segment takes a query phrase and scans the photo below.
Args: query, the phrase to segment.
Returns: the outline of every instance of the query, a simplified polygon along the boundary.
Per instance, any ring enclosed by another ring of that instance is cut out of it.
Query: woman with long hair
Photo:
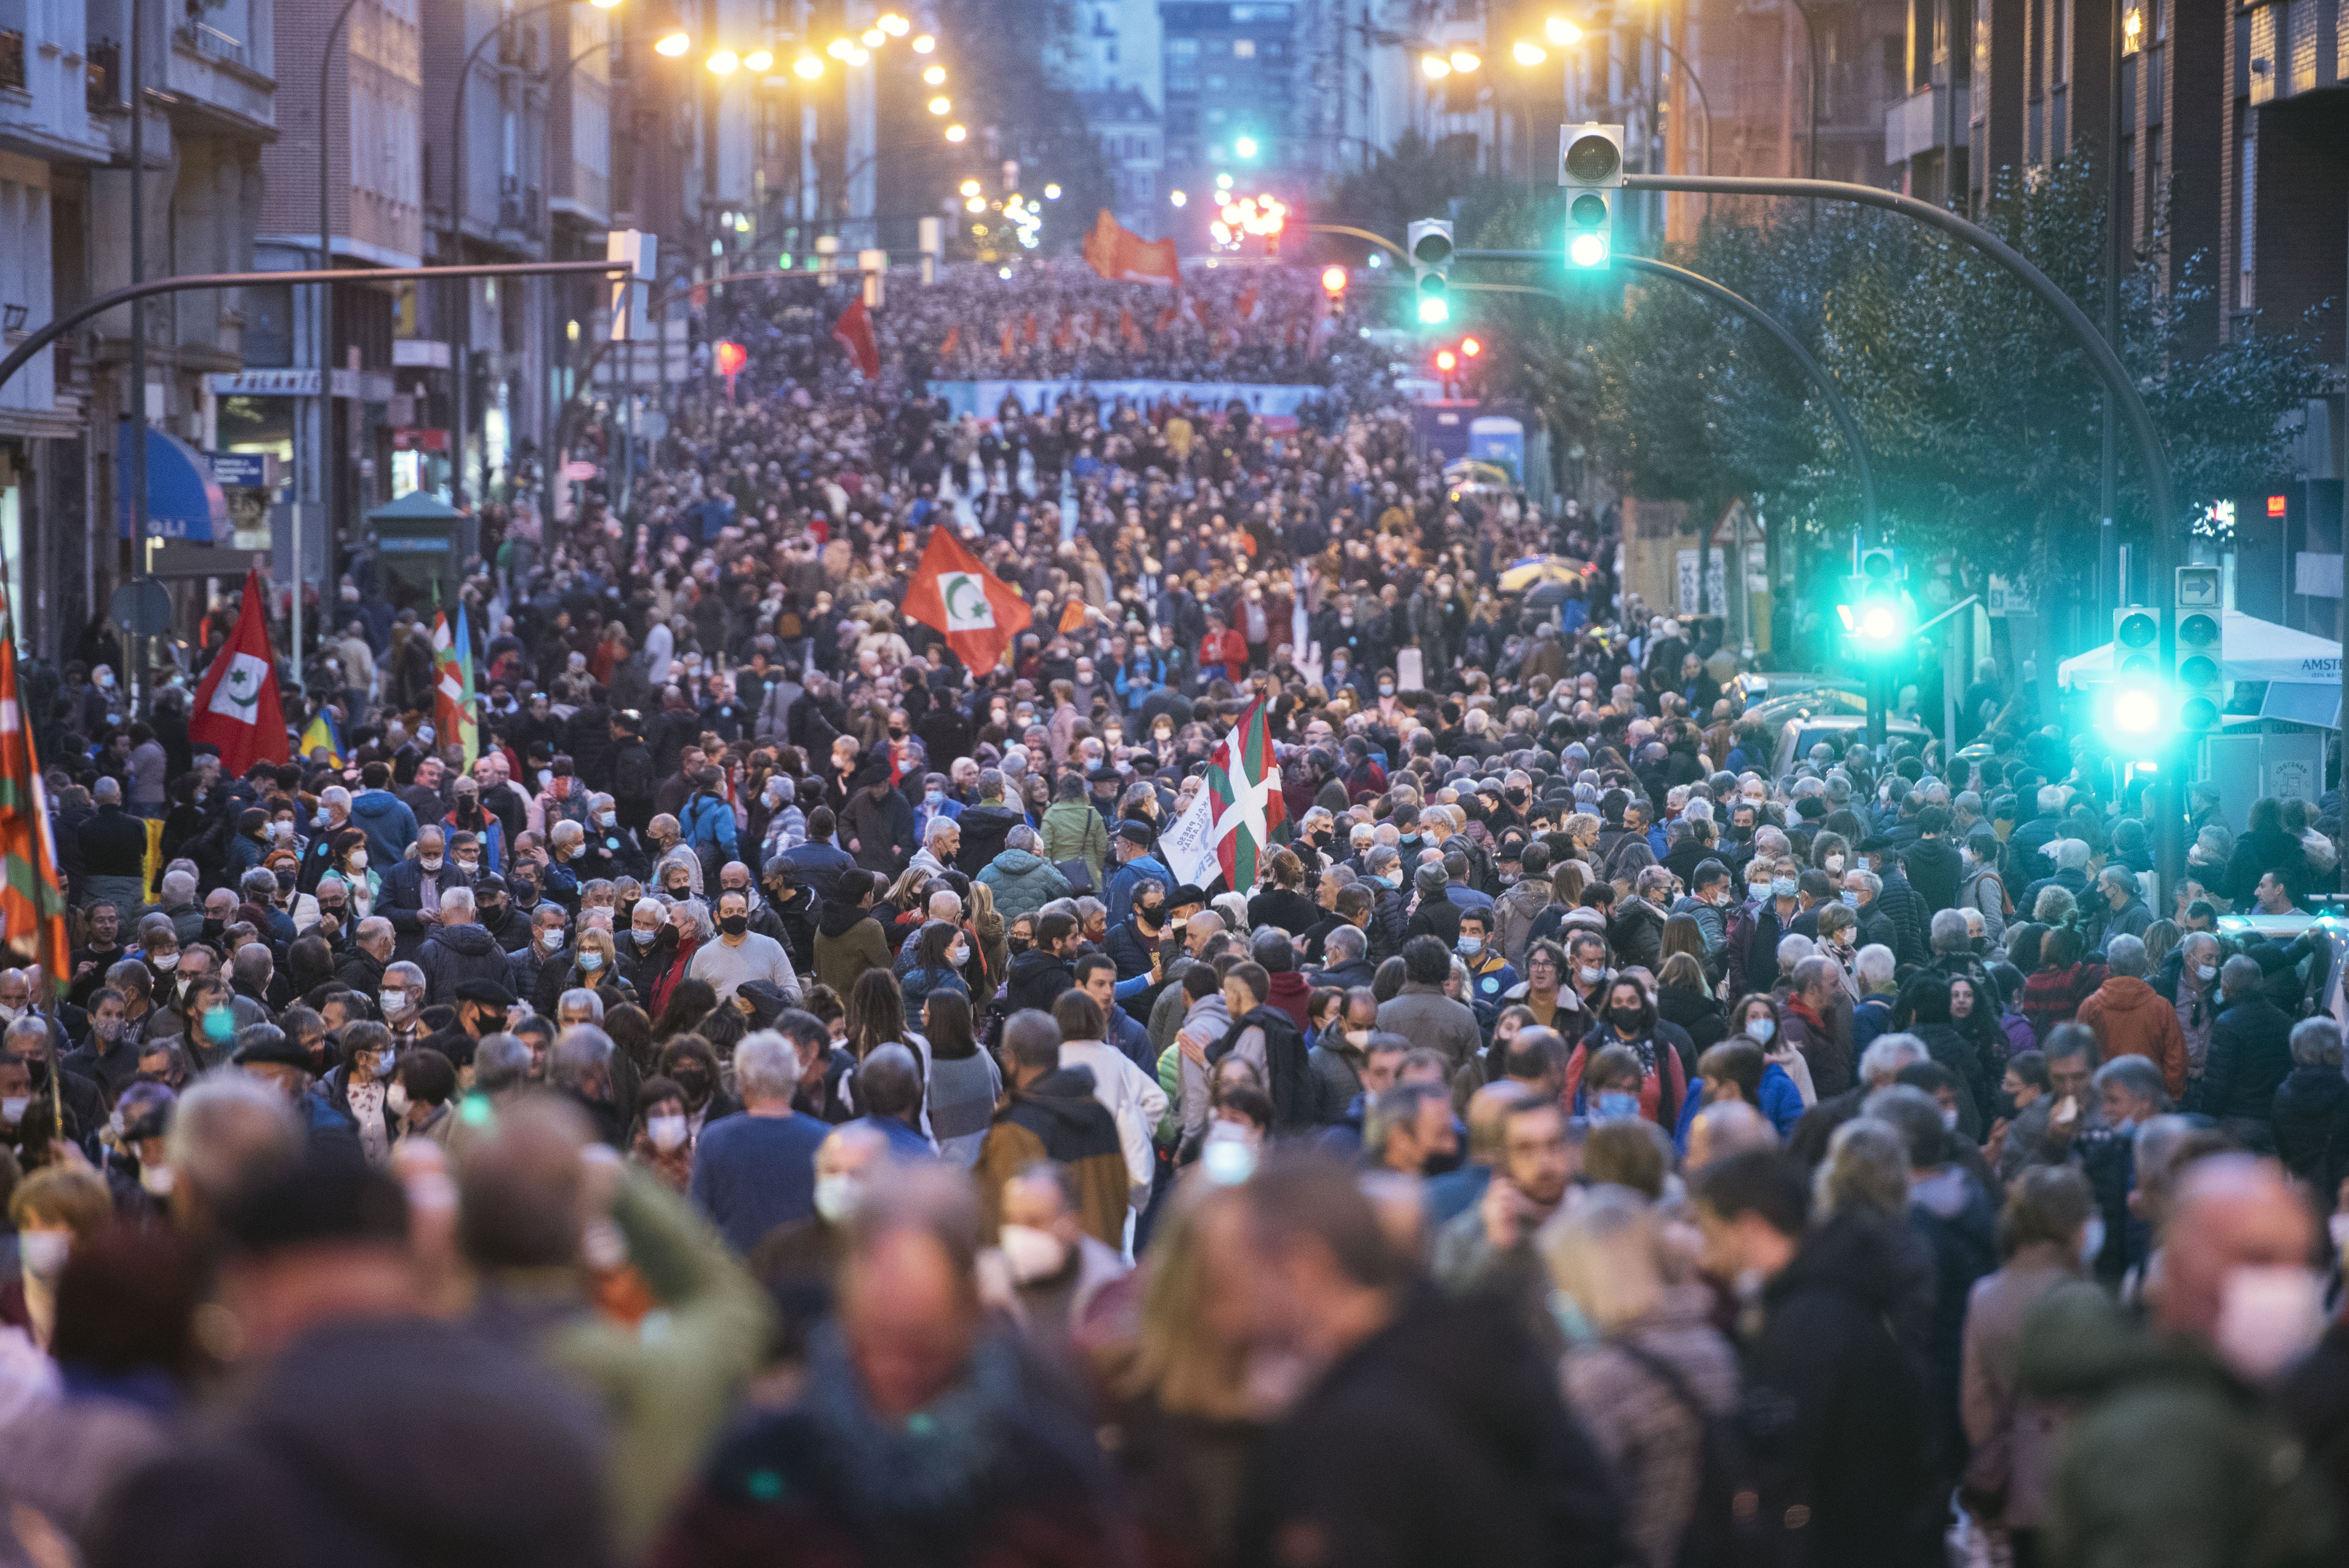
[[[1113,1455],[1130,1484],[1149,1563],[1211,1564],[1230,1562],[1243,1478],[1272,1412],[1251,1376],[1248,1326],[1240,1309],[1248,1264],[1246,1202],[1241,1191],[1195,1178],[1179,1186],[1160,1218],[1143,1266],[1138,1330],[1109,1379],[1119,1440]]]
[[[1638,1062],[1640,1077],[1638,1093],[1640,1115],[1675,1135],[1690,1097],[1689,1077],[1677,1049],[1657,1031],[1657,1011],[1644,988],[1634,979],[1619,977],[1606,986],[1600,1019],[1568,1057],[1565,1092],[1580,1115],[1580,1081],[1586,1062],[1608,1047],[1621,1047]]]
[[[923,1028],[929,1046],[929,1080],[926,1107],[942,1158],[968,1171],[976,1162],[1004,1085],[995,1059],[978,1044],[971,1000],[966,994],[942,989],[930,991],[922,1007]]]
[[[1982,1079],[1982,1059],[1977,1045],[1957,1026],[1951,1015],[1951,979],[1934,971],[1924,971],[1913,975],[1899,992],[1890,1016],[1890,1029],[1909,1032],[1924,1042],[1932,1060],[1949,1069],[1959,1080],[1959,1130],[1978,1144],[1988,1130],[1987,1112],[1994,1085]]]
[[[2085,959],[2084,936],[2075,917],[2047,930],[2039,945],[2037,966],[2027,974],[2019,1010],[2032,1026],[2035,1038],[2043,1046],[2054,1025],[2075,1019],[2079,1005],[2100,987],[2107,977],[2106,965]]]
[[[975,999],[991,999],[1003,982],[1010,962],[1007,922],[996,907],[993,889],[984,882],[972,881],[968,896],[968,926],[974,939],[973,963],[965,968],[965,978]]]
[[[1671,948],[1673,925],[1685,924],[1694,931],[1694,921],[1679,915],[1667,922],[1666,954],[1659,973],[1656,1002],[1659,1016],[1686,1031],[1699,1055],[1723,1037],[1727,1026],[1719,1002],[1713,998],[1703,971],[1702,957]]]
[[[969,990],[961,972],[970,957],[972,944],[957,924],[942,920],[927,922],[911,943],[912,958],[901,982],[905,1012],[918,1016],[925,999],[935,989]]]
[[[652,1039],[656,1045],[665,1044],[678,1034],[698,1032],[698,1025],[718,1006],[716,989],[708,982],[689,978],[677,982],[653,1026]]]
[[[844,1043],[851,1055],[860,1063],[874,1049],[885,1044],[911,1043],[905,1028],[905,1015],[901,988],[895,975],[884,969],[869,969],[856,980],[846,1001],[846,1036]]]

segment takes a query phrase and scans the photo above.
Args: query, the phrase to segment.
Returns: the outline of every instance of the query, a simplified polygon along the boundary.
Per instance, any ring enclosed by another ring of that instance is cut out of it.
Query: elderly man
[[[908,862],[908,868],[920,871],[929,877],[941,876],[955,865],[960,838],[958,823],[953,819],[941,814],[930,818],[923,834],[921,847],[914,852]]]
[[[2114,934],[2106,945],[2109,978],[2077,1008],[2076,1020],[2095,1032],[2100,1060],[2109,1063],[2118,1057],[2132,1055],[2150,1058],[2158,1068],[2171,1101],[2183,1101],[2189,1078],[2184,1034],[2177,1009],[2144,979],[2148,968],[2144,943],[2133,934]]]
[[[801,1075],[801,1060],[792,1040],[774,1031],[761,1031],[743,1039],[736,1052],[737,1086],[744,1100],[744,1113],[707,1124],[696,1150],[690,1196],[737,1254],[746,1253],[778,1225],[806,1218],[814,1212],[814,1158],[829,1130],[822,1120],[795,1112],[792,1103]]]
[[[415,857],[390,863],[381,873],[381,883],[376,904],[377,912],[390,921],[397,935],[398,953],[403,958],[413,959],[422,946],[426,936],[440,921],[440,908],[444,892],[464,884],[461,873],[448,864],[445,855],[445,835],[441,826],[428,823],[417,831]]]
[[[2179,1021],[2190,1083],[2199,1082],[2204,1075],[2213,1023],[2220,1004],[2218,983],[2223,953],[2217,936],[2206,932],[2189,932],[2151,980],[2155,990],[2172,1006]]]
[[[2251,956],[2240,954],[2226,960],[2220,974],[2222,1006],[2214,1021],[2207,1065],[2201,1109],[2218,1120],[2221,1129],[2246,1146],[2263,1151],[2272,1147],[2270,1130],[2276,1090],[2289,1075],[2292,1065],[2289,1043],[2292,1018],[2268,998],[2260,964]]]
[[[445,1005],[454,1002],[458,987],[469,980],[490,980],[503,985],[510,972],[507,955],[479,921],[474,893],[469,886],[452,885],[440,898],[437,918],[415,959],[427,980],[427,1005]]]
[[[144,903],[145,824],[124,810],[120,782],[110,777],[100,777],[90,791],[97,810],[77,829],[83,874],[81,890],[85,905],[103,900],[121,909],[138,910]]]

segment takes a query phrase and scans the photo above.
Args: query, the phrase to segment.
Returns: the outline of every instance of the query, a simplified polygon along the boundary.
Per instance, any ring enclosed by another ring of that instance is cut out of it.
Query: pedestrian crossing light
[[[2154,748],[2168,729],[2169,694],[2160,660],[2161,621],[2158,608],[2128,607],[2115,611],[2112,677],[2105,717],[2107,741],[2118,750]]]
[[[1589,123],[1561,128],[1558,183],[1567,192],[1566,258],[1571,270],[1595,271],[1608,268],[1610,263],[1614,205],[1622,186],[1624,127]]]
[[[1454,254],[1453,224],[1449,221],[1429,219],[1411,222],[1407,230],[1407,247],[1414,273],[1414,293],[1417,318],[1422,325],[1440,325],[1449,322],[1448,274]]]
[[[1863,549],[1845,602],[1838,606],[1839,615],[1857,651],[1864,655],[1883,656],[1899,651],[1905,642],[1908,629],[1908,609],[1901,598],[1893,552],[1888,547]]]

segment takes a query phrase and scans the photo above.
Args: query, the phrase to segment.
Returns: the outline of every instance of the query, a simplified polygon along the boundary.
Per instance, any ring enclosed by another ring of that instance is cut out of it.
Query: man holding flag
[[[909,617],[943,634],[949,648],[975,675],[992,671],[1031,622],[1030,609],[1013,589],[989,572],[944,527],[935,527],[919,565],[910,580],[902,608]]]
[[[1202,785],[1189,809],[1160,840],[1161,856],[1179,881],[1205,887],[1219,876],[1227,888],[1244,892],[1257,886],[1261,861],[1289,837],[1287,808],[1269,731],[1267,701],[1261,697],[1251,703],[1209,758]]]

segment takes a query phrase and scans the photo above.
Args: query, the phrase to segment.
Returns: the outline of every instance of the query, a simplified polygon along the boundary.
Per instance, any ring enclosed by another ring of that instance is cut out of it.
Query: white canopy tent
[[[2251,681],[2271,683],[2261,716],[2337,728],[2342,685],[2341,643],[2266,621],[2230,609],[2223,615],[2222,674],[2227,682]],[[2058,667],[2058,685],[2068,689],[2100,684],[2110,678],[2113,651],[2109,643],[2063,662]]]

